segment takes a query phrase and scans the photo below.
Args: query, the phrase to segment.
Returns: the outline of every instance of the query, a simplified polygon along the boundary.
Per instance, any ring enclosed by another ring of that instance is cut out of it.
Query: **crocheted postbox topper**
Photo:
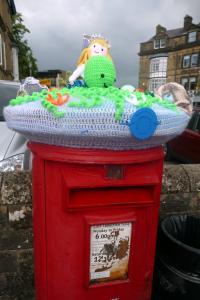
[[[23,90],[15,99],[11,99],[8,106],[4,110],[4,114],[8,127],[23,134],[32,141],[68,147],[103,149],[119,150],[142,149],[154,147],[161,145],[183,132],[189,121],[192,110],[191,101],[182,85],[175,83],[166,83],[153,92],[143,92],[129,85],[119,88],[114,86],[116,78],[116,71],[110,53],[110,43],[101,36],[100,35],[85,36],[84,47],[79,58],[77,67],[69,79],[70,84],[63,88],[50,89],[37,86],[35,81],[27,80],[23,86]],[[81,75],[84,80],[78,80]]]

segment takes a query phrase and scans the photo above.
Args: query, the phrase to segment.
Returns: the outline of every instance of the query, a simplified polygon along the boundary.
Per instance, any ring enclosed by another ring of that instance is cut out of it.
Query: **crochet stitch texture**
[[[88,87],[102,87],[106,88],[113,85],[116,79],[116,71],[113,63],[112,60],[111,60],[104,56],[98,55],[99,56],[94,56],[89,59],[85,66],[84,75],[84,79]]]

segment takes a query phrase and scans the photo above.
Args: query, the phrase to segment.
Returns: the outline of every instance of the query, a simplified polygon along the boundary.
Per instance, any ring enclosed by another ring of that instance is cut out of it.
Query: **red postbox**
[[[163,158],[163,151],[161,147],[146,150],[132,151],[91,150],[75,149],[30,143],[29,146],[34,154],[33,165],[34,233],[35,238],[34,247],[36,296],[36,300],[150,300],[158,217],[160,198]]]

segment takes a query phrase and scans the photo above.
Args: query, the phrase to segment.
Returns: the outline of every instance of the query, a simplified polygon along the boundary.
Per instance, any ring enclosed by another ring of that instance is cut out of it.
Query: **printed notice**
[[[90,237],[90,284],[115,280],[124,280],[128,278],[128,268],[130,248],[132,227],[132,223],[117,223],[113,224],[108,224],[91,226]]]

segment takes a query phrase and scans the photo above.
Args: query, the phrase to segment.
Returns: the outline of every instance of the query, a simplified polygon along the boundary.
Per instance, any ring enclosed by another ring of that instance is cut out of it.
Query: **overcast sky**
[[[70,70],[74,70],[78,58],[81,50],[83,33],[100,33],[109,39],[111,46],[111,52],[117,71],[118,84],[132,84],[137,87],[138,81],[138,75],[139,59],[138,55],[140,43],[146,41],[154,35],[156,25],[160,24],[170,29],[178,28],[183,26],[183,19],[186,14],[192,15],[194,23],[200,23],[200,0],[162,0],[158,1],[154,0],[56,0],[44,0],[40,1],[32,0],[15,0],[16,10],[23,14],[25,24],[31,32],[27,37],[29,43],[38,62],[39,70],[55,69]]]

